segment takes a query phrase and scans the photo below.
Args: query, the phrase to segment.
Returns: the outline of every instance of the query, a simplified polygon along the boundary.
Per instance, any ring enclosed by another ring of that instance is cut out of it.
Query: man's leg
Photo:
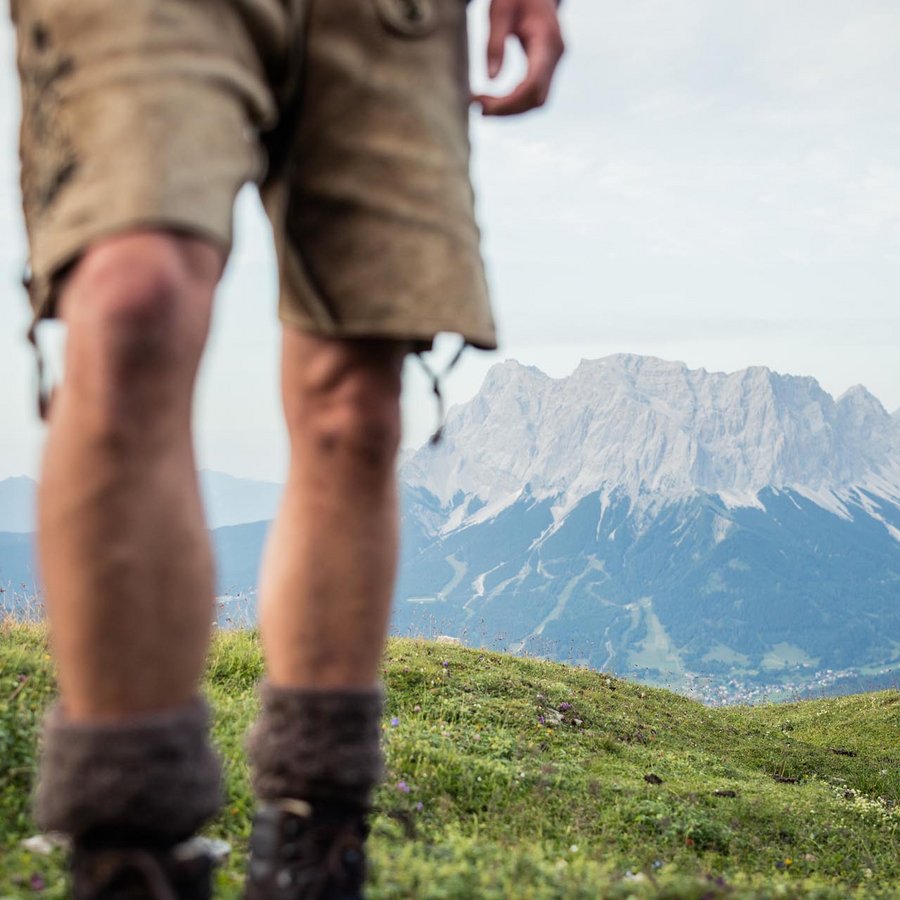
[[[182,839],[214,810],[217,787],[214,761],[206,745],[205,713],[196,697],[207,646],[213,596],[212,563],[197,489],[190,430],[192,388],[207,331],[212,295],[222,267],[222,252],[201,240],[150,232],[124,235],[101,241],[86,253],[62,286],[61,313],[68,327],[65,376],[52,404],[39,499],[39,550],[61,693],[60,706],[48,724],[37,804],[37,815],[47,827],[69,832],[78,840],[111,833],[163,843]]]
[[[400,436],[400,384],[405,345],[393,342],[323,340],[286,327],[284,336],[282,390],[291,449],[289,473],[282,504],[268,544],[261,580],[261,625],[270,683],[276,686],[323,689],[370,689],[378,683],[382,651],[388,625],[397,559],[397,509],[395,463]]]
[[[284,337],[283,384],[285,414],[291,443],[290,469],[283,502],[269,541],[260,585],[262,633],[269,678],[263,689],[263,710],[252,741],[255,786],[263,805],[254,827],[248,893],[250,899],[269,897],[282,878],[298,892],[279,896],[358,897],[364,875],[362,845],[365,835],[363,820],[373,788],[380,776],[381,658],[388,626],[397,555],[397,511],[395,461],[400,435],[399,384],[406,345],[396,342],[322,340],[287,327]],[[292,856],[299,839],[314,849]]]

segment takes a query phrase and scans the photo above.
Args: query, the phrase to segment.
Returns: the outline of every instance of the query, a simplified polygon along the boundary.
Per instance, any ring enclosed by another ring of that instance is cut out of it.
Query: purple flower
[[[445,660],[443,662],[442,660],[442,665],[444,668],[448,668],[450,664],[449,661]]]
[[[397,790],[401,792],[406,794],[410,793],[410,787],[405,781],[401,780],[396,785]]]
[[[29,886],[32,891],[39,892],[43,891],[45,889],[46,885],[44,878],[39,874],[36,873],[31,875],[29,882]]]
[[[565,712],[571,709],[572,705],[567,702],[562,702],[557,709],[561,712]]]
[[[422,812],[424,808],[424,805],[422,801],[418,801],[416,805],[416,809],[418,812]]]
[[[391,718],[391,720],[390,724],[392,728],[395,728],[399,726],[400,722],[399,718],[395,716]]]
[[[545,717],[542,715],[538,715],[538,720],[539,724],[544,725],[545,723]]]

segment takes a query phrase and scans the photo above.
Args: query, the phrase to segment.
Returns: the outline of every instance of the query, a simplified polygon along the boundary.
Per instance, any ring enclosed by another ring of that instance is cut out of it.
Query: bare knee
[[[392,471],[401,436],[400,395],[403,349],[384,343],[335,342],[321,346],[303,360],[285,360],[284,401],[287,424],[293,445],[331,461],[347,462],[381,472]]]
[[[153,402],[167,403],[166,394],[190,389],[208,329],[210,299],[219,274],[221,253],[210,246],[193,239],[151,233],[128,235],[107,240],[88,251],[68,278],[62,289],[61,313],[69,328],[65,381],[113,416],[150,414]]]

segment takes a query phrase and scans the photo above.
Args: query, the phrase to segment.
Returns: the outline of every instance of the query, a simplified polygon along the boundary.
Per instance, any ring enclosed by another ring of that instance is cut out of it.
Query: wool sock
[[[363,810],[368,808],[372,790],[382,776],[383,763],[380,744],[383,692],[380,687],[356,689],[310,689],[275,686],[265,681],[261,686],[262,712],[249,741],[255,791],[261,800],[302,799],[315,806],[332,804]]]
[[[199,698],[187,706],[113,722],[68,722],[61,707],[54,708],[46,719],[34,814],[41,828],[66,833],[76,841],[113,840],[128,843],[170,846],[187,838],[216,813],[221,803],[219,762],[208,741],[209,715],[205,702]]]

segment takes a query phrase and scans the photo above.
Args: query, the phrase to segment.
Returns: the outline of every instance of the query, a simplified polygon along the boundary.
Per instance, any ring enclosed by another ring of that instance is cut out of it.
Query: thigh
[[[23,202],[30,245],[31,297],[36,316],[53,315],[60,275],[71,269],[90,247],[113,235],[139,229],[187,233],[206,239],[226,253],[231,242],[232,202],[242,183],[259,175],[260,155],[255,130],[275,114],[264,72],[266,47],[240,10],[268,0],[240,3],[223,0],[14,0],[22,97],[21,149]]]

